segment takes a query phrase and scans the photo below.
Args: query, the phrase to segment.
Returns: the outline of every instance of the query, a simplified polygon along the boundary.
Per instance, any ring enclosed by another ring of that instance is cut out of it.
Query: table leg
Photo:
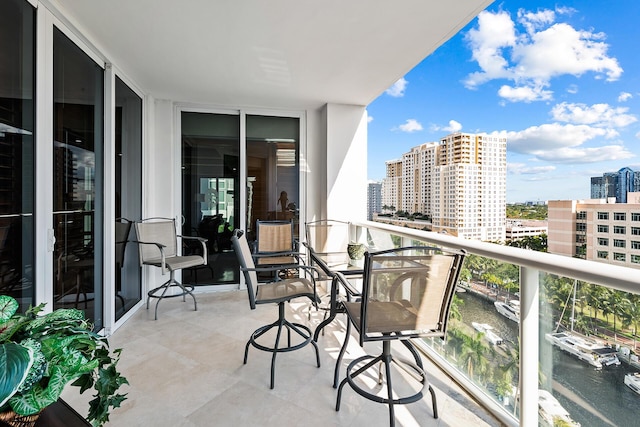
[[[321,330],[335,319],[337,312],[338,283],[338,279],[334,276],[331,283],[330,301],[330,305],[329,316],[320,323],[316,328],[314,335],[314,341],[317,342]]]

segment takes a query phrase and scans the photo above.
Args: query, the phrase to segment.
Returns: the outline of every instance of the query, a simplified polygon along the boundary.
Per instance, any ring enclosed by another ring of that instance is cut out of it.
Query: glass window
[[[576,231],[586,231],[586,223],[576,223]]]
[[[631,234],[634,235],[640,235],[640,227],[631,227]]]
[[[636,263],[640,264],[640,255],[631,255],[630,257],[631,263]]]
[[[614,260],[616,261],[620,261],[624,262],[626,259],[626,255],[623,253],[614,253]]]
[[[87,55],[58,29],[54,28],[53,42],[54,116],[53,155],[53,215],[56,240],[54,250],[54,309],[74,307],[85,311],[86,317],[92,320],[97,330],[103,326],[102,252],[103,194],[102,190],[103,172],[103,97],[103,70]]]
[[[602,259],[608,259],[608,252],[606,251],[598,251],[597,254],[597,258]]]
[[[622,226],[614,226],[613,230],[614,234],[626,234],[626,227]]]
[[[608,225],[598,225],[597,227],[597,231],[601,233],[607,233],[609,232],[609,228]]]
[[[35,10],[25,0],[2,0],[0,4],[0,86],[4,89],[0,91],[0,294],[9,295],[17,299],[20,304],[20,310],[24,311],[35,302],[33,277],[34,230],[33,220],[34,180],[34,82],[35,60],[34,56],[35,38]]]
[[[614,239],[613,244],[614,242],[614,247],[621,248],[625,248],[626,246],[626,240]]]
[[[598,245],[603,246],[608,246],[609,244],[609,240],[606,238],[598,238]]]
[[[607,212],[598,212],[597,215],[598,220],[608,220],[609,218],[609,213]]]
[[[640,241],[631,241],[631,249],[640,249]]]
[[[614,220],[617,221],[625,221],[626,219],[626,213],[622,212],[615,212],[614,215]]]
[[[577,211],[576,218],[578,220],[583,220],[587,219],[587,215],[586,211],[579,211],[578,213]]]
[[[640,221],[640,213],[631,213],[631,221]]]

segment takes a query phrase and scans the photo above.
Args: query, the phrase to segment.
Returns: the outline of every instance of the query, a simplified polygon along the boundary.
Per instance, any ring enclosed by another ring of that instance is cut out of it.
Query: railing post
[[[520,266],[520,349],[519,353],[520,361],[520,399],[519,403],[520,413],[520,427],[538,427],[538,372],[539,350],[539,273],[538,269]]]

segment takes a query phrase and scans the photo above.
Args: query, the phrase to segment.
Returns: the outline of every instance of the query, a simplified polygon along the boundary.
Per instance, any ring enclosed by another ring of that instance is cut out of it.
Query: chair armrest
[[[135,243],[141,245],[153,245],[157,247],[159,249],[160,253],[161,266],[162,274],[166,274],[166,268],[165,255],[164,248],[167,246],[157,242],[132,241],[131,242],[133,243]]]
[[[342,273],[336,271],[335,276],[335,277],[345,289],[349,295],[354,296],[361,296],[361,291],[357,290],[348,280]]]
[[[209,240],[204,238],[196,236],[189,236],[177,235],[177,237],[179,237],[184,240],[195,240],[201,243],[201,247],[202,245],[204,264],[202,265],[207,265],[208,259],[207,251],[207,247],[206,242]]]

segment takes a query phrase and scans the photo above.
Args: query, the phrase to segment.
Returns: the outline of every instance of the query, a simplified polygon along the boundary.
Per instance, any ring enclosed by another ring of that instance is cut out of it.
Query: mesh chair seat
[[[294,278],[257,286],[256,303],[258,304],[269,303],[278,303],[301,297],[307,297],[313,301],[315,298],[315,294],[313,285],[307,278]]]
[[[442,336],[442,333],[438,331],[438,325],[434,324],[430,326],[420,323],[418,315],[419,309],[413,306],[409,300],[400,300],[402,301],[382,302],[377,301],[368,303],[373,314],[369,315],[367,326],[367,333],[371,335],[376,333],[383,334],[395,334],[399,336],[407,335],[414,336],[418,334],[422,336]],[[345,302],[342,304],[348,313],[349,317],[353,319],[355,328],[359,332],[360,322],[361,304],[358,302]]]
[[[198,255],[190,255],[188,256],[181,256],[171,257],[165,258],[164,263],[165,266],[168,270],[173,271],[203,265],[203,257]],[[151,259],[146,261],[145,264],[154,266],[158,267],[162,267],[162,261],[159,257],[158,259]]]

